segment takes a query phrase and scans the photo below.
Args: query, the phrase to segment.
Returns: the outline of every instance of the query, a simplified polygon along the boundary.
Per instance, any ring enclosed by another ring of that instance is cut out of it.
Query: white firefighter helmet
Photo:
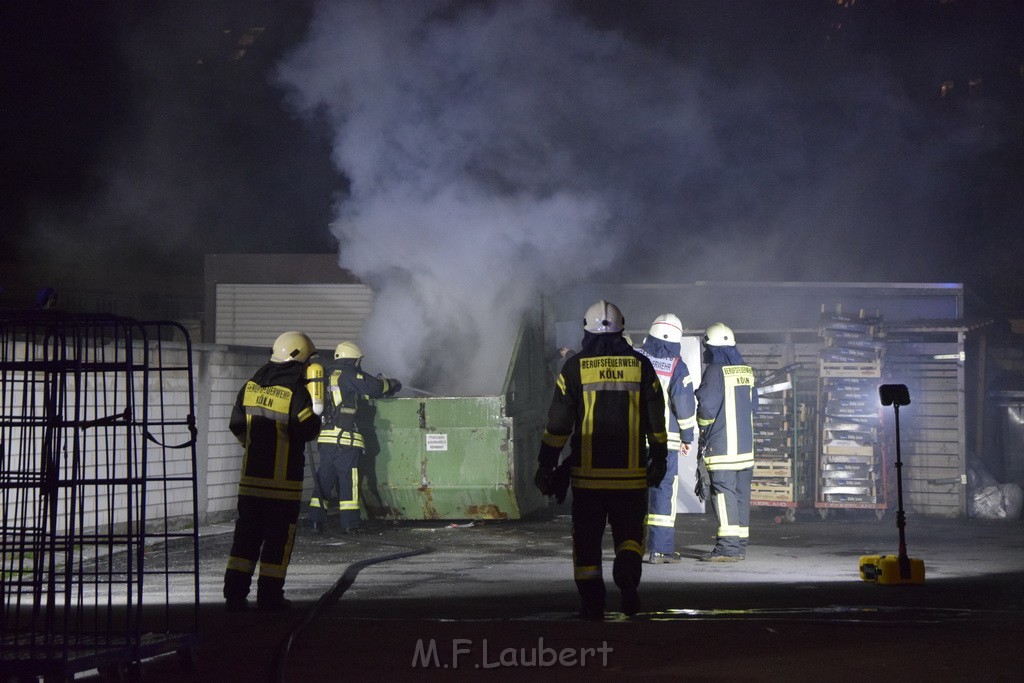
[[[351,341],[345,341],[338,344],[335,350],[334,359],[358,359],[362,358],[363,354],[359,346],[355,343]]]
[[[585,330],[594,334],[604,334],[622,332],[624,328],[624,319],[618,307],[608,301],[602,300],[588,308],[585,315],[584,326]]]
[[[726,346],[731,347],[735,346],[735,338],[731,328],[720,322],[716,322],[707,328],[704,338],[704,344],[711,346],[716,346],[721,347]]]
[[[682,338],[682,327],[681,322],[676,315],[670,313],[657,316],[650,327],[648,334],[652,337],[673,343],[679,343]]]
[[[293,361],[305,362],[316,353],[315,345],[306,334],[298,331],[288,331],[279,335],[275,341],[272,348],[271,362],[282,363]]]

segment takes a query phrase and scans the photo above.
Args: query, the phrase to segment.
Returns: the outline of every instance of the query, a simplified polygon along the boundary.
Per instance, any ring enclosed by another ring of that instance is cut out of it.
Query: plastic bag
[[[968,467],[967,471],[969,488],[972,490],[978,490],[994,486],[998,486],[999,482],[985,467],[983,464],[978,463]]]
[[[1024,501],[1024,492],[1019,484],[1013,483],[1006,483],[999,486],[1002,496],[1002,503],[1005,513],[1005,518],[1013,520],[1020,518]]]
[[[1003,494],[1000,486],[987,486],[976,491],[970,501],[970,507],[969,512],[970,516],[991,519],[1002,519],[1006,518],[1006,511],[1003,504]]]

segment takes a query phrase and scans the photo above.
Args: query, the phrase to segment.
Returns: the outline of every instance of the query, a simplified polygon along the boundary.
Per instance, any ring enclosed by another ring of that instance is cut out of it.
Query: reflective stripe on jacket
[[[678,451],[681,443],[693,443],[696,424],[696,405],[692,377],[685,362],[679,357],[679,344],[648,338],[639,350],[650,359],[665,393],[666,401],[666,422],[668,437],[668,449]]]
[[[300,362],[268,363],[260,368],[238,393],[229,424],[230,429],[244,447],[243,461],[238,494],[281,500],[301,500],[304,476],[304,444],[315,438],[321,426],[321,418],[313,412],[311,397],[306,387],[305,366]]]
[[[756,402],[753,371],[748,365],[730,365],[710,364],[705,368],[700,385],[696,391],[697,407],[697,423],[705,443],[704,459],[708,470],[739,470],[753,467],[754,461],[753,442],[753,413]]]
[[[571,468],[572,486],[579,488],[613,490],[646,489],[647,458],[665,458],[667,454],[664,397],[660,383],[648,358],[632,348],[618,336],[620,343],[611,353],[605,348],[602,356],[584,351],[567,359],[558,378],[550,407],[547,428],[542,438],[540,461],[542,466],[554,466],[567,440],[571,445]]]
[[[364,439],[359,430],[357,418],[361,405],[372,399],[382,398],[389,389],[387,380],[364,373],[355,360],[342,360],[327,369],[327,382],[328,408],[325,412],[323,428],[317,439],[318,443],[364,448]]]

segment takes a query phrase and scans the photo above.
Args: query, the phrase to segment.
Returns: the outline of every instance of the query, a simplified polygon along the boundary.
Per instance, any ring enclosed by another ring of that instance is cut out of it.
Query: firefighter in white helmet
[[[668,443],[668,454],[666,475],[659,486],[651,488],[648,514],[646,519],[648,530],[647,550],[649,563],[679,563],[682,556],[674,550],[678,472],[681,459],[688,455],[693,441],[696,424],[693,379],[686,364],[681,358],[682,324],[676,315],[669,313],[657,316],[651,325],[648,334],[639,350],[651,360],[665,394]]]
[[[315,410],[307,382],[307,368],[317,351],[308,336],[297,330],[282,333],[275,341],[270,358],[239,391],[229,422],[230,429],[244,448],[243,465],[238,488],[237,519],[224,582],[224,595],[228,611],[247,610],[252,578],[259,562],[256,604],[260,610],[278,610],[290,607],[290,602],[284,598],[283,587],[294,541],[296,522],[300,511],[305,467],[304,444],[316,438],[321,426],[321,418]]]
[[[581,351],[567,358],[558,377],[539,454],[535,482],[542,494],[561,496],[560,474],[567,470],[572,487],[572,527],[574,577],[581,600],[580,617],[590,620],[602,620],[605,612],[605,585],[601,568],[602,539],[606,523],[611,525],[615,551],[612,576],[621,593],[621,611],[629,617],[639,612],[639,589],[644,549],[644,520],[647,510],[647,487],[659,485],[666,471],[666,450],[664,395],[654,369],[647,357],[635,350],[623,339],[624,319],[616,305],[603,300],[588,308],[584,320],[584,335]],[[566,463],[558,464],[559,455],[568,441],[571,451]]]
[[[395,395],[401,388],[401,383],[396,379],[370,374],[361,367],[363,352],[355,342],[343,341],[336,346],[333,364],[325,369],[326,392],[323,427],[317,439],[319,466],[314,474],[315,484],[310,504],[309,518],[315,533],[324,534],[328,512],[332,505],[339,511],[339,532],[348,534],[357,531],[361,521],[359,494],[359,460],[365,449],[368,435],[362,432],[373,427],[363,424],[369,420],[362,419],[374,400]]]
[[[753,415],[757,402],[753,371],[744,361],[737,348],[733,331],[727,326],[719,322],[708,327],[703,340],[705,366],[700,385],[696,391],[699,438],[699,452],[709,476],[711,503],[718,522],[716,544],[713,550],[700,556],[701,561],[734,562],[745,558],[748,540],[752,473],[754,463],[753,440]],[[702,483],[698,475],[698,489]]]

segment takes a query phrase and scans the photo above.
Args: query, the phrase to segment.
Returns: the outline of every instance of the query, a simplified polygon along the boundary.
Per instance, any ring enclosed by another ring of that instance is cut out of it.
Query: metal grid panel
[[[144,323],[117,317],[81,317],[43,311],[0,315],[0,551],[1,610],[0,619],[0,663],[14,675],[66,675],[87,669],[136,663],[147,656],[190,648],[197,631],[199,590],[195,458],[195,427],[190,340],[185,329],[173,323]],[[167,550],[172,544],[191,548],[188,566],[172,566]],[[171,609],[172,595],[185,596],[186,609]]]

